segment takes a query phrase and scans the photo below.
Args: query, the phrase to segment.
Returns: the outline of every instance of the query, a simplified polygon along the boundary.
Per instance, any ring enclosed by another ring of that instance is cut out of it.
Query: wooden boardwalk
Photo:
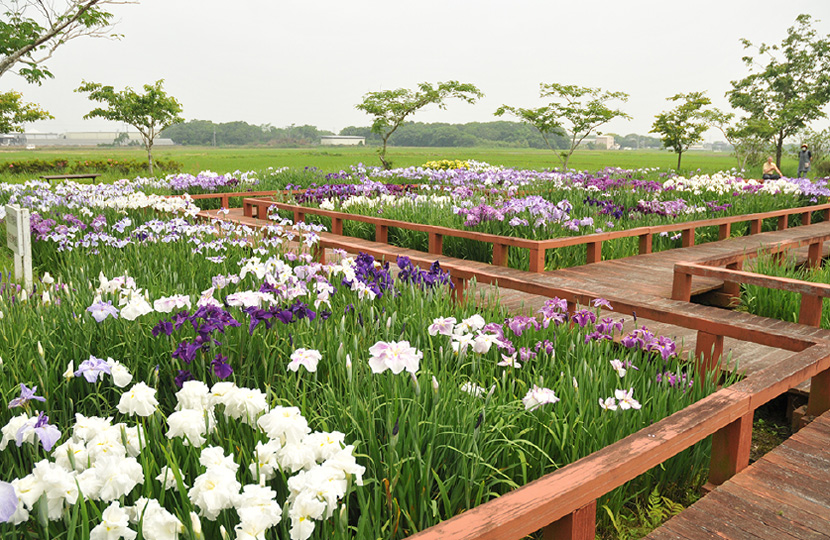
[[[702,261],[821,236],[830,245],[830,222],[815,224],[632,257],[542,273],[534,273],[424,253],[375,242],[321,233],[321,244],[390,259],[402,254],[423,265],[437,259],[461,285],[476,277],[478,301],[494,292],[500,303],[514,312],[533,312],[553,294],[583,304],[594,297],[608,298],[616,308],[615,317],[624,316],[630,328],[638,310],[637,325],[680,340],[685,348],[694,350],[696,336],[708,333],[726,337],[723,352],[731,352],[731,367],[747,374],[747,378],[630,437],[522,488],[442,523],[416,536],[431,540],[519,537],[551,524],[545,537],[592,538],[597,497],[707,436],[713,435],[710,480],[718,488],[647,537],[657,540],[735,539],[744,540],[830,538],[830,411],[822,415],[777,449],[747,469],[753,410],[803,380],[800,390],[807,392],[811,375],[823,392],[815,391],[817,415],[828,409],[830,331],[672,299],[674,263]],[[691,293],[701,294],[723,288],[722,280],[694,277]],[[256,227],[267,223],[232,210],[226,218]]]
[[[765,540],[830,539],[830,443],[830,411],[819,417],[775,449],[647,536],[651,540],[685,540],[730,539]]]
[[[412,257],[427,256],[446,265],[460,264],[477,268],[489,268],[496,272],[521,280],[523,275],[536,281],[555,287],[585,291],[596,296],[624,298],[639,303],[671,298],[674,263],[684,261],[694,261],[740,251],[754,251],[760,246],[770,246],[796,238],[819,234],[830,234],[830,221],[817,224],[769,232],[654,253],[613,260],[607,260],[583,266],[562,269],[536,274],[443,256],[432,256],[419,252],[369,241],[321,233],[324,240],[346,239],[356,249],[385,251]],[[748,375],[773,365],[788,354],[786,350],[742,339],[726,336],[724,343],[725,368]],[[632,312],[618,312],[610,315],[625,318],[624,332],[644,325],[655,333],[675,339],[684,351],[695,351],[697,330],[679,325],[655,321],[638,314],[636,323]],[[474,292],[481,298],[495,294],[501,304],[513,313],[531,313],[539,309],[548,296],[510,288],[479,284]],[[225,216],[219,216],[216,211],[203,211],[201,215],[212,218],[218,217],[258,228],[269,224],[267,220],[244,216],[241,208],[234,208]],[[723,288],[723,280],[697,277],[692,281],[692,296],[700,295]],[[808,395],[810,382],[806,381],[793,390],[798,393]],[[806,249],[796,250],[796,257],[806,258]]]

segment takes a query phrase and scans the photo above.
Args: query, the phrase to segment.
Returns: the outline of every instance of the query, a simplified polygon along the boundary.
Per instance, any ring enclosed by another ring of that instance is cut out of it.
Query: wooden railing
[[[780,231],[789,227],[789,216],[800,215],[801,224],[811,224],[813,212],[822,212],[824,221],[830,221],[830,203],[806,207],[793,208],[760,213],[645,227],[570,237],[565,237],[543,240],[532,240],[416,223],[308,207],[293,204],[277,202],[268,199],[246,198],[243,202],[244,216],[268,219],[268,209],[272,207],[293,213],[294,222],[304,221],[306,214],[327,217],[332,220],[331,233],[342,235],[344,221],[353,221],[375,224],[375,241],[386,243],[388,239],[388,229],[392,227],[429,233],[429,253],[433,255],[443,255],[443,237],[453,237],[474,240],[493,244],[492,265],[507,266],[509,246],[529,250],[529,268],[531,272],[544,272],[546,250],[584,244],[586,251],[586,262],[591,264],[602,260],[602,246],[604,242],[620,238],[639,237],[639,254],[652,253],[653,235],[680,231],[682,239],[682,247],[695,245],[695,231],[700,228],[718,226],[718,240],[728,238],[731,234],[731,228],[734,223],[749,222],[749,234],[761,233],[763,221],[767,219],[777,219],[777,227]]]

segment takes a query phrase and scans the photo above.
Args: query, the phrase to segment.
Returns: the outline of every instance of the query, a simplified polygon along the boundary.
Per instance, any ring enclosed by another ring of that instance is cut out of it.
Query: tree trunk
[[[777,137],[776,154],[776,164],[780,171],[781,165],[781,161],[783,150],[784,134],[780,131]]]
[[[682,155],[682,151],[678,151],[678,159],[677,163],[676,172],[678,172],[679,174],[680,168]]]
[[[392,168],[390,163],[385,159],[387,147],[388,136],[384,138],[382,147],[379,153],[379,157],[385,170],[389,170]]]
[[[152,176],[154,171],[153,168],[152,147],[153,145],[152,140],[148,142],[146,146],[148,155],[148,163],[149,175]]]

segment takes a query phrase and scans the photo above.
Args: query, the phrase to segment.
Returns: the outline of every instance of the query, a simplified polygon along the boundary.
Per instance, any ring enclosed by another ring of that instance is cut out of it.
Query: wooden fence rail
[[[390,226],[414,231],[425,232],[429,235],[429,253],[433,255],[443,255],[443,238],[453,237],[485,242],[493,245],[492,265],[507,266],[509,246],[529,250],[529,270],[538,273],[545,271],[545,257],[547,249],[585,245],[587,264],[602,261],[602,243],[613,239],[639,237],[639,254],[652,253],[653,235],[681,231],[683,248],[695,245],[695,231],[700,228],[718,226],[718,240],[729,238],[733,223],[750,222],[749,233],[754,234],[761,232],[763,220],[776,218],[776,226],[780,231],[789,227],[789,216],[800,215],[802,224],[811,224],[813,212],[821,212],[824,221],[830,221],[830,203],[814,206],[785,209],[761,213],[644,227],[578,236],[556,238],[544,240],[531,240],[439,226],[422,224],[303,206],[254,197],[243,199],[244,216],[267,220],[270,207],[292,212],[295,222],[304,221],[307,214],[330,218],[332,222],[331,233],[342,235],[344,221],[354,221],[375,224],[375,241],[387,243]]]

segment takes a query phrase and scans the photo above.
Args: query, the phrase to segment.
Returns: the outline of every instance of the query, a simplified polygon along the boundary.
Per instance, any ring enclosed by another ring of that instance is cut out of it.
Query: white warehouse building
[[[336,146],[338,145],[355,146],[365,145],[365,137],[359,136],[345,136],[330,135],[326,136],[322,136],[320,143],[322,145],[329,145]]]

